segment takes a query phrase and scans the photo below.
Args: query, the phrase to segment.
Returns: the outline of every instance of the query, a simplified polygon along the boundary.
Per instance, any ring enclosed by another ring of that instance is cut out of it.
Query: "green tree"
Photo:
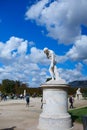
[[[2,81],[2,92],[5,93],[15,93],[15,88],[14,90],[15,82],[15,81],[7,79],[6,79]]]
[[[68,90],[68,95],[74,95],[75,96],[77,88],[75,88],[69,87]]]
[[[15,90],[15,94],[20,94],[20,92],[21,82],[19,81],[15,81],[15,87],[14,85]]]

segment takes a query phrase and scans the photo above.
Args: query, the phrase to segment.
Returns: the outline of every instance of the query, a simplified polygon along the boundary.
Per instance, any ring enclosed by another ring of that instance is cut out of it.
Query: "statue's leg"
[[[54,80],[54,71],[52,67],[50,66],[49,70],[52,80]]]
[[[54,67],[55,79],[58,80],[60,78],[59,75],[57,67],[56,66]]]

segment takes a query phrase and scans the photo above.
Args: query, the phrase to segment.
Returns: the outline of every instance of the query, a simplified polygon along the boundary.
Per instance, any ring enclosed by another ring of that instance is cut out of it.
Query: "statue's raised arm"
[[[46,55],[49,60],[50,58],[51,63],[50,64],[49,71],[52,78],[52,80],[58,80],[59,78],[58,69],[57,71],[56,62],[57,64],[56,59],[55,53],[51,50],[47,48],[44,48],[44,52]]]

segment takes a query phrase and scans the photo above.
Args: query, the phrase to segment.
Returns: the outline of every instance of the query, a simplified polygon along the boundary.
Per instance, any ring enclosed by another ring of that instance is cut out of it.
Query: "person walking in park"
[[[69,97],[70,108],[73,108],[73,105],[74,99],[72,95]]]
[[[28,106],[29,108],[30,98],[29,94],[26,94],[26,106]]]

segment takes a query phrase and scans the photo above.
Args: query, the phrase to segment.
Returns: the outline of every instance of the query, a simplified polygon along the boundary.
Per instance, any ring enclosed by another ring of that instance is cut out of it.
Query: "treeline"
[[[78,87],[74,87],[73,89],[73,87],[69,87],[68,90],[68,95],[72,95],[75,96],[76,94],[76,90],[77,92]],[[82,87],[80,90],[81,94],[82,92],[83,97],[87,97],[87,87]]]
[[[32,97],[32,95],[39,96],[43,93],[42,92],[41,88],[31,88],[26,84],[19,81],[9,80],[10,79],[6,79],[2,80],[2,83],[0,85],[0,89],[1,93],[5,94],[9,94],[7,95],[12,94],[16,94],[17,95],[24,94],[24,90],[26,90],[26,93],[29,93]]]
[[[33,97],[36,96],[41,96],[42,94],[42,88],[41,87],[35,88],[31,88],[25,83],[19,82],[21,81],[17,81],[6,79],[2,80],[2,83],[0,85],[0,89],[1,93],[9,95],[13,94],[17,95],[24,94],[24,90],[26,90],[26,93],[29,93],[31,97],[32,95]],[[77,91],[78,87],[74,87],[73,89],[73,87],[69,87],[68,90],[68,95],[75,95],[76,93],[76,89]],[[84,95],[82,96],[87,96],[87,88],[85,87],[86,88],[81,88],[81,93]]]

